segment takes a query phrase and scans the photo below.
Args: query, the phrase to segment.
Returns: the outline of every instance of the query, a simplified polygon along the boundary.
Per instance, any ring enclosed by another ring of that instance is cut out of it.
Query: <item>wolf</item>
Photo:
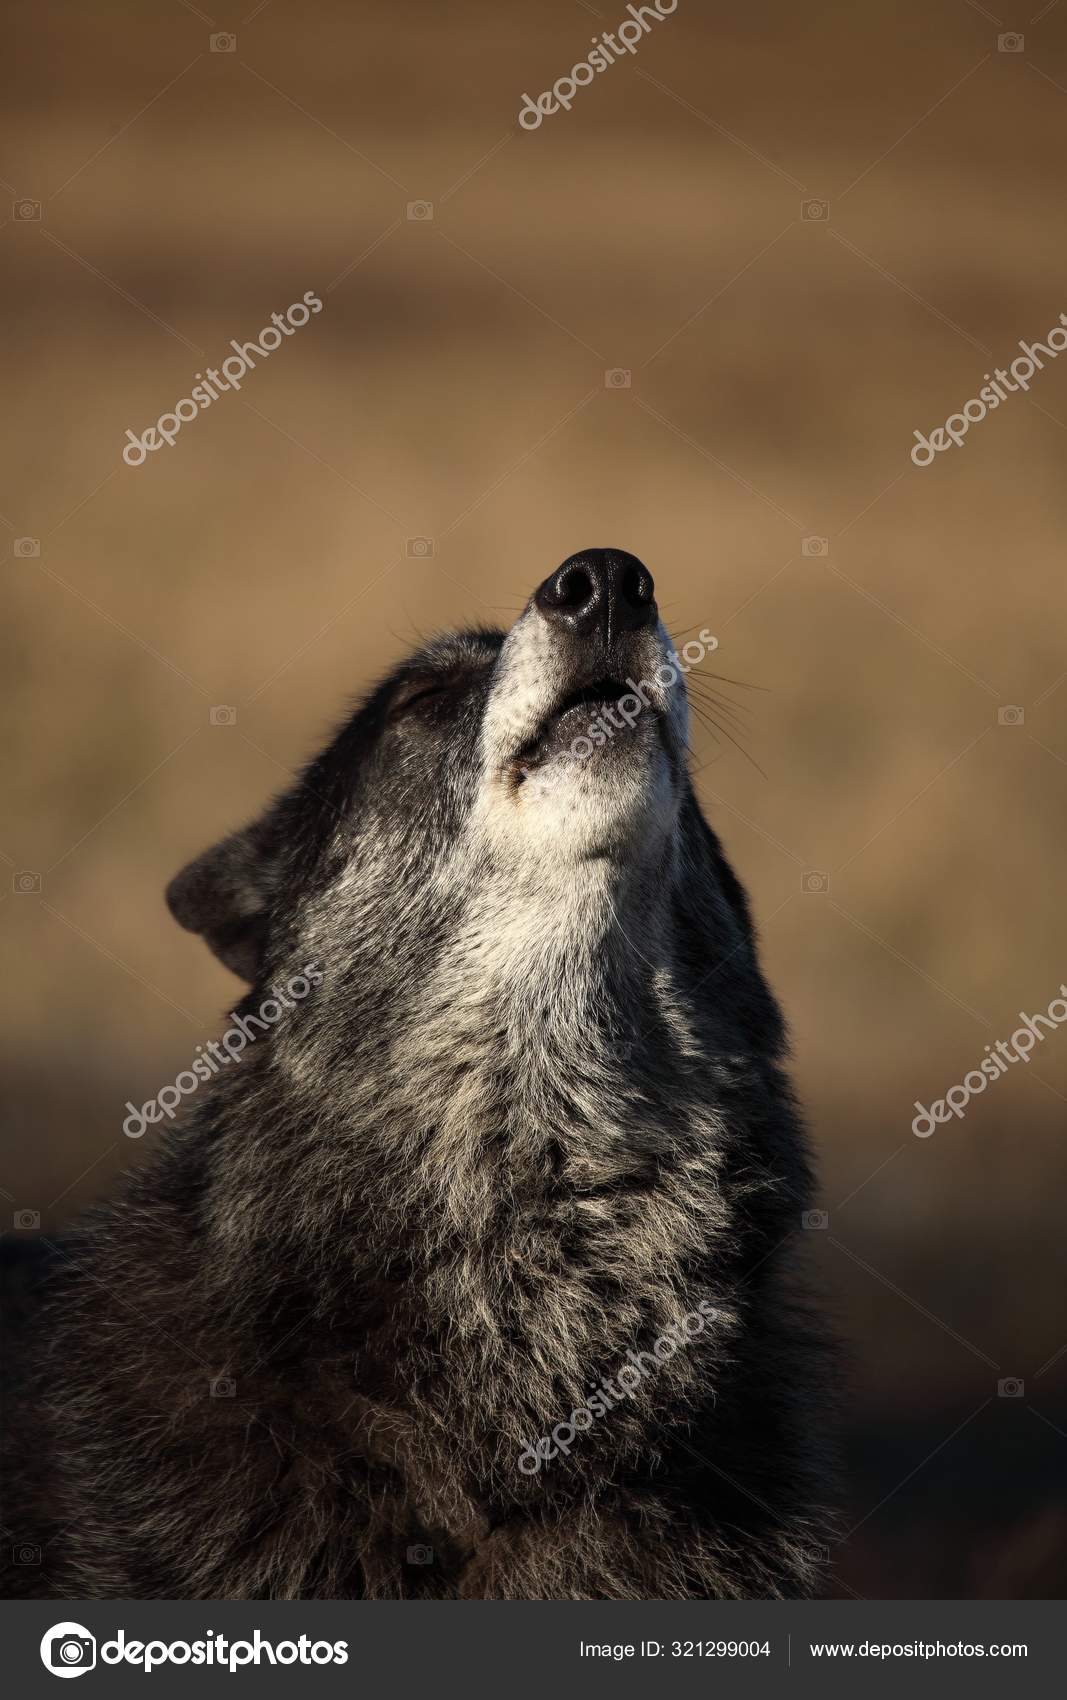
[[[8,1566],[8,1593],[127,1599],[716,1599],[807,1597],[822,1587],[832,1478],[832,1368],[822,1323],[796,1272],[794,1251],[812,1188],[811,1161],[787,1076],[783,1020],[761,973],[747,900],[698,804],[688,772],[686,683],[646,566],[621,549],[573,554],[540,585],[509,632],[471,629],[431,641],[390,674],[264,816],[197,857],[168,887],[170,911],[250,987],[237,1016],[250,1041],[232,1065],[212,1067],[181,1116],[163,1124],[150,1159],[57,1246],[40,1280],[22,1283],[8,1424],[7,1545],[41,1562]]]

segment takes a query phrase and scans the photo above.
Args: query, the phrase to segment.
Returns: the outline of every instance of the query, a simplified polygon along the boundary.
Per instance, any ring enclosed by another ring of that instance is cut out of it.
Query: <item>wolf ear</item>
[[[201,935],[215,955],[236,975],[255,983],[262,965],[277,874],[273,832],[268,827],[269,816],[202,853],[175,876],[166,889],[166,901],[173,916],[184,929]]]

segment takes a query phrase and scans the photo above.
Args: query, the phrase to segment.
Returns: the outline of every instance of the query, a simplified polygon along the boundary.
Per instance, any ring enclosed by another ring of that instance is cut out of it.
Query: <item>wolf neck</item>
[[[250,1194],[303,1200],[286,1231],[301,1237],[319,1193],[333,1200],[343,1184],[353,1231],[351,1258],[374,1266],[398,1247],[409,1252],[415,1223],[429,1264],[462,1244],[475,1263],[500,1232],[500,1201],[517,1214],[517,1244],[553,1198],[593,1196],[597,1189],[647,1177],[688,1120],[668,1053],[689,1051],[684,1000],[672,997],[670,885],[634,889],[601,868],[578,870],[550,896],[513,882],[508,892],[480,881],[457,911],[432,968],[390,1010],[348,1061],[338,1053],[324,1097],[320,1062],[289,1062],[285,1176],[266,1174],[254,1141],[226,1141],[226,1166],[246,1173]],[[276,1206],[264,1199],[263,1210],[221,1216],[218,1229],[238,1257]]]
[[[431,1046],[441,1023],[454,1035],[462,1032],[467,1043],[487,1042],[497,1058],[523,1073],[579,1061],[583,1051],[592,1056],[621,1041],[640,1018],[656,973],[663,968],[667,922],[663,900],[636,882],[614,876],[603,862],[581,864],[553,889],[526,889],[520,884],[483,893],[468,909],[428,988],[425,1037]]]
[[[390,1112],[377,1137],[395,1152],[398,1127],[404,1127],[419,1155],[422,1178],[453,1219],[466,1215],[470,1197],[480,1195],[488,1163],[507,1190],[541,1185],[547,1174],[565,1172],[594,1184],[661,1147],[679,1111],[650,1089],[639,1059],[648,1046],[658,1048],[661,1069],[672,1042],[667,895],[637,894],[599,869],[580,871],[546,903],[543,893],[487,891],[470,904],[431,976],[407,1011],[405,1030],[386,1069]]]

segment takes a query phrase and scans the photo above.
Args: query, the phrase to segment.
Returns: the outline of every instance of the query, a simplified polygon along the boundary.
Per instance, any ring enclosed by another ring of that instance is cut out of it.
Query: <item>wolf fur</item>
[[[198,858],[169,888],[171,910],[252,985],[239,1013],[251,1018],[287,979],[316,964],[321,982],[201,1089],[140,1170],[62,1242],[15,1339],[5,1472],[7,1547],[41,1547],[42,1565],[10,1565],[6,1592],[97,1598],[734,1598],[808,1596],[820,1587],[826,1524],[829,1375],[821,1332],[791,1270],[793,1241],[809,1202],[810,1166],[783,1066],[783,1023],[760,971],[747,903],[687,778],[685,684],[648,684],[646,712],[588,760],[540,761],[543,726],[567,693],[599,671],[651,682],[674,652],[661,623],[583,640],[551,625],[533,601],[509,633],[470,631],[432,642],[386,679],[265,817]],[[590,1392],[633,1362],[642,1373],[612,1404]]]

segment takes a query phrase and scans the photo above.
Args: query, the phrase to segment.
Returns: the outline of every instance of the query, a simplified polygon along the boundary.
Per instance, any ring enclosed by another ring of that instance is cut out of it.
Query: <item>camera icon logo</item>
[[[1019,705],[1004,705],[997,709],[997,721],[999,725],[1012,727],[1024,725],[1025,721],[1025,713],[1023,707]]]
[[[45,1668],[58,1677],[71,1678],[79,1676],[96,1667],[96,1641],[92,1634],[79,1623],[63,1622],[47,1631],[41,1641],[40,1654]]]
[[[828,221],[830,214],[830,201],[810,199],[801,202],[801,218],[806,221],[819,221],[824,222]]]
[[[407,1547],[406,1552],[406,1562],[411,1565],[431,1565],[434,1561],[434,1553],[432,1548],[424,1544],[417,1544]]]
[[[998,36],[998,51],[1002,53],[1020,53],[1024,51],[1025,39],[1022,34],[1015,32],[1006,32]]]
[[[42,1550],[39,1545],[24,1543],[12,1548],[12,1560],[16,1565],[27,1566],[39,1566],[42,1561]]]
[[[434,204],[424,200],[416,200],[406,204],[406,217],[408,221],[434,221]]]
[[[608,389],[630,389],[632,384],[632,374],[630,369],[615,368],[606,370],[604,376],[604,387]]]
[[[1019,1399],[1024,1397],[1024,1381],[1018,1378],[1010,1377],[999,1380],[997,1384],[997,1393],[999,1398],[1008,1398]]]
[[[33,538],[19,538],[14,540],[13,547],[13,553],[18,558],[39,558],[41,553],[40,540]]]
[[[21,1231],[37,1231],[40,1227],[40,1215],[38,1211],[27,1209],[14,1212],[13,1223],[15,1229]]]
[[[42,879],[39,873],[29,870],[18,870],[12,878],[12,890],[15,895],[33,895],[40,894],[42,887]]]
[[[424,537],[406,539],[406,553],[409,558],[420,559],[432,557],[435,553],[434,540]]]
[[[827,1230],[829,1226],[828,1212],[821,1210],[813,1210],[802,1213],[801,1220],[802,1229],[810,1231],[821,1230]]]
[[[237,39],[235,34],[228,32],[219,32],[211,35],[209,39],[210,50],[212,53],[223,54],[236,52]]]
[[[810,558],[826,557],[830,550],[829,540],[825,537],[810,536],[803,538],[801,547],[803,556]]]
[[[237,724],[237,708],[232,705],[214,705],[209,712],[209,721],[212,726],[221,727],[231,726]]]
[[[830,879],[829,874],[823,871],[809,870],[802,875],[801,886],[802,893],[810,895],[824,895],[829,891]]]
[[[25,198],[14,202],[12,206],[12,218],[17,221],[41,221],[42,203],[33,199]]]
[[[234,1378],[226,1376],[221,1376],[212,1379],[210,1383],[210,1397],[215,1398],[234,1398],[236,1394],[236,1382]]]

